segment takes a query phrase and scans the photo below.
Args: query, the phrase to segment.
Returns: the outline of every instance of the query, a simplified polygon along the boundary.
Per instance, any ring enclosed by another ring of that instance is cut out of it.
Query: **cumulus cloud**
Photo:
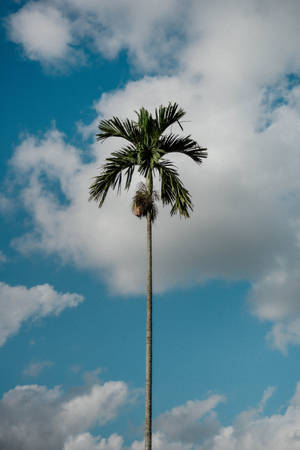
[[[215,278],[230,280],[247,279],[254,282],[252,297],[254,313],[263,319],[277,321],[276,304],[285,309],[290,305],[290,314],[294,314],[297,309],[297,275],[294,270],[294,286],[287,280],[289,299],[282,307],[282,291],[276,289],[277,301],[267,287],[267,281],[280,265],[287,279],[291,281],[292,273],[282,261],[288,260],[294,265],[299,258],[297,214],[298,182],[297,168],[298,160],[296,138],[286,142],[287,128],[283,127],[282,121],[295,132],[293,125],[298,117],[298,88],[290,92],[291,107],[284,106],[274,113],[272,126],[256,133],[239,110],[223,126],[223,114],[216,127],[219,131],[216,136],[210,119],[196,120],[195,102],[191,90],[182,88],[182,78],[149,78],[130,84],[122,91],[103,96],[97,105],[100,116],[111,116],[119,110],[122,117],[142,104],[147,106],[179,97],[183,105],[190,105],[193,122],[186,125],[187,131],[191,131],[202,144],[207,144],[211,150],[208,160],[200,169],[181,158],[176,159],[184,179],[193,196],[196,211],[190,221],[170,220],[167,210],[161,210],[154,232],[155,286],[158,291],[172,286],[204,281]],[[126,293],[139,292],[144,288],[145,270],[143,222],[137,221],[130,214],[131,191],[120,196],[110,195],[102,210],[87,202],[89,184],[107,153],[114,148],[113,144],[92,146],[90,151],[96,161],[88,164],[81,163],[79,149],[69,146],[58,131],[52,130],[42,139],[27,137],[16,150],[12,163],[15,170],[28,180],[28,185],[20,191],[23,204],[33,217],[34,231],[15,241],[15,245],[24,252],[34,249],[60,254],[65,261],[75,261],[78,265],[100,270],[114,291]],[[55,192],[47,190],[47,178],[59,186]],[[273,315],[267,315],[261,311],[268,300]],[[282,145],[289,154],[289,158],[281,160]],[[234,120],[238,120],[245,133],[236,130]],[[119,244],[115,245],[117,235]]]
[[[157,432],[153,434],[152,439],[152,446],[153,450],[192,450],[193,446],[192,444],[185,444],[181,442],[175,442],[170,441],[166,435],[163,433]],[[130,450],[143,450],[145,446],[144,442],[136,441],[131,444]]]
[[[125,2],[118,0],[113,3],[106,0],[100,3],[94,0],[85,1],[81,0],[67,0],[67,5],[70,13],[78,15],[78,20],[81,36],[89,38],[92,44],[92,49],[99,52],[107,58],[115,57],[120,50],[126,49],[132,61],[144,70],[151,70],[164,67],[166,69],[169,64],[176,62],[176,53],[182,44],[180,40],[185,31],[184,22],[185,12],[187,11],[178,0],[167,0],[162,4],[155,0],[151,5],[145,1],[129,0]]]
[[[141,450],[145,447],[143,441],[135,441],[125,447],[123,437],[115,433],[106,437],[92,435],[89,429],[96,424],[103,425],[115,418],[130,397],[127,385],[122,382],[110,382],[101,385],[97,384],[83,388],[82,392],[65,394],[59,386],[49,389],[44,386],[33,385],[17,386],[6,393],[0,401],[0,447],[10,450],[18,448],[26,450],[38,450],[42,447],[46,450],[126,450]],[[264,405],[275,390],[271,387],[266,389],[261,400],[256,408],[241,412],[232,425],[224,426],[219,424],[213,430],[205,417],[214,415],[217,422],[215,409],[224,397],[212,395],[205,400],[194,400],[165,412],[157,418],[153,435],[153,450],[280,450],[295,450],[299,447],[300,393],[300,382],[294,395],[283,412],[268,416],[264,414]],[[188,435],[190,429],[192,435]],[[196,431],[197,426],[201,427]]]
[[[114,418],[119,405],[123,404],[127,396],[127,389],[125,383],[109,382],[102,386],[98,385],[94,385],[88,393],[72,399],[63,405],[60,417],[65,427],[69,430],[73,430],[74,433],[80,429],[87,429],[95,422],[95,418],[97,418],[97,422],[101,425]]]
[[[173,409],[162,414],[154,422],[154,429],[168,436],[173,441],[178,441],[186,443],[191,443],[204,441],[206,439],[211,435],[215,435],[219,428],[219,424],[214,414],[209,415],[203,423],[198,421],[212,411],[220,402],[224,401],[224,397],[217,395],[211,395],[208,399],[200,401],[189,401],[185,404],[174,408]]]
[[[264,450],[296,450],[299,446],[299,441],[300,437],[299,432],[300,407],[299,398],[300,384],[298,383],[295,393],[284,413],[267,416],[263,414],[263,409],[266,402],[273,392],[273,388],[266,389],[262,399],[257,408],[242,412],[237,418],[232,425],[224,427],[220,426],[212,433],[206,436],[204,429],[201,437],[200,433],[194,437],[194,441],[188,443],[184,440],[180,440],[180,430],[181,426],[185,429],[185,420],[182,425],[178,420],[177,425],[178,429],[176,437],[173,433],[173,428],[168,435],[168,430],[156,431],[153,436],[153,450],[160,450]],[[142,450],[144,445],[143,442],[135,441],[130,445],[130,450]],[[102,447],[92,446],[87,448],[92,450],[96,450]],[[124,448],[120,446],[122,441],[119,441],[115,449]],[[192,409],[191,412],[191,423],[195,418]],[[178,407],[179,411],[187,406],[183,405]],[[165,418],[171,411],[164,414]]]
[[[47,284],[39,285],[29,288],[25,286],[10,286],[0,281],[0,307],[1,311],[0,324],[0,346],[6,342],[7,338],[17,333],[21,326],[25,321],[43,318],[49,315],[59,315],[66,307],[75,307],[85,299],[81,295],[74,293],[59,293],[55,291],[53,287]]]
[[[299,329],[300,321],[299,295],[300,283],[298,270],[299,262],[299,258],[297,254],[289,263],[284,264],[281,260],[278,264],[278,267],[255,283],[254,283],[250,299],[252,310],[259,319],[273,322],[274,324],[267,337],[271,345],[279,349],[286,354],[289,344],[300,345],[300,333]]]
[[[27,57],[32,60],[39,60],[45,63],[54,62],[58,62],[70,55],[74,51],[71,45],[73,40],[70,22],[60,11],[52,6],[51,2],[47,3],[43,2],[28,2],[20,9],[15,13],[9,16],[6,22],[10,39],[14,42],[22,45]]]
[[[107,58],[113,58],[124,48],[133,62],[143,70],[169,70],[181,64],[188,69],[190,73],[207,76],[212,79],[222,74],[221,85],[232,81],[232,76],[239,67],[239,79],[236,85],[236,95],[242,94],[241,87],[247,82],[264,84],[266,77],[275,81],[274,72],[284,74],[282,63],[283,59],[293,71],[299,67],[298,47],[297,18],[299,14],[299,3],[295,0],[285,4],[279,1],[270,3],[269,1],[240,3],[233,1],[225,5],[218,0],[207,3],[192,1],[184,5],[179,0],[166,0],[163,4],[155,0],[150,6],[148,2],[135,0],[115,0],[113,4],[107,0],[100,2],[93,0],[41,0],[28,2],[7,19],[9,35],[13,41],[22,45],[28,57],[32,59],[46,60],[55,63],[70,51],[72,43],[79,45],[87,51],[98,52]],[[268,64],[261,63],[268,59]]]
[[[17,386],[6,393],[0,401],[0,447],[9,450],[20,448],[27,450],[38,450],[42,448],[46,450],[81,449],[80,443],[86,442],[85,433],[87,429],[97,424],[104,424],[113,419],[128,399],[129,392],[126,384],[122,382],[114,382],[110,381],[100,385],[94,385],[83,392],[75,394],[65,394],[59,386],[49,389],[44,386],[34,385]],[[84,447],[88,449],[118,449],[115,445],[116,440],[113,435],[107,441],[102,439],[102,444],[97,447]],[[91,443],[96,441],[91,438]]]
[[[43,448],[47,450],[125,450],[123,438],[115,433],[107,437],[93,436],[88,430],[96,425],[104,425],[114,419],[124,405],[130,401],[130,393],[125,383],[108,381],[102,385],[96,384],[82,388],[80,393],[64,393],[60,387],[49,389],[44,386],[34,385],[17,386],[6,393],[0,401],[0,442],[1,448],[14,449],[18,448],[36,450]],[[161,449],[176,450],[190,450],[195,443],[214,434],[209,424],[203,424],[201,431],[193,434],[187,443],[188,424],[201,425],[199,420],[211,412],[223,398],[213,395],[206,400],[202,401],[191,401],[159,416],[156,423],[156,431],[153,436],[153,448],[157,450]],[[129,448],[133,450],[143,449],[143,441],[134,441]],[[178,427],[177,433],[173,425]],[[210,432],[205,431],[206,426]]]
[[[77,10],[72,20],[82,20],[82,33],[91,36],[95,27],[99,30],[92,40],[106,54],[113,57],[123,45],[142,62],[150,47],[155,50],[147,60],[161,62],[163,53],[157,52],[153,40],[158,36],[161,42],[170,43],[166,36],[174,36],[168,31],[183,21],[180,51],[173,52],[177,69],[168,76],[162,74],[128,83],[124,88],[102,96],[95,104],[97,118],[85,127],[85,132],[96,131],[97,121],[106,116],[134,117],[133,111],[142,106],[152,109],[162,103],[177,101],[188,113],[185,131],[209,149],[209,156],[201,169],[179,156],[174,159],[193,197],[195,211],[190,221],[171,220],[166,209],[161,210],[154,231],[154,270],[155,290],[161,291],[170,287],[201,283],[211,279],[248,280],[253,287],[250,298],[253,313],[262,320],[268,320],[274,325],[269,334],[270,343],[284,352],[288,344],[300,343],[297,327],[300,316],[298,304],[299,280],[296,269],[300,259],[299,175],[300,90],[293,78],[300,70],[298,20],[300,9],[298,2],[250,2],[243,4],[232,1],[225,5],[217,0],[209,3],[190,2],[184,13],[175,1],[143,14],[147,23],[137,20],[145,3],[138,4],[132,0],[120,3],[119,9],[108,2],[83,1],[67,2],[56,0],[52,5],[65,17]],[[89,184],[109,152],[120,145],[118,141],[86,148],[93,162],[82,163],[80,150],[69,145],[66,138],[55,129],[42,138],[26,137],[16,150],[12,163],[14,171],[29,184],[18,188],[23,204],[33,219],[33,230],[14,243],[23,252],[36,249],[61,255],[62,259],[98,271],[114,291],[127,294],[142,292],[145,280],[145,225],[130,215],[132,191],[117,198],[112,193],[100,211],[87,201]],[[47,2],[35,2],[30,8],[50,7]],[[162,22],[165,26],[162,39],[157,31]],[[49,191],[47,179],[56,187]],[[106,24],[99,28],[99,21]]]
[[[163,66],[167,69],[168,65],[176,61],[176,52],[182,45],[180,41],[184,33],[183,20],[186,10],[178,0],[167,0],[162,4],[157,0],[153,1],[151,5],[144,1],[130,0],[125,2],[118,0],[113,3],[106,0],[100,3],[93,0],[86,1],[80,0],[73,1],[69,0],[41,0],[34,2],[30,1],[21,8],[7,18],[8,35],[13,42],[21,44],[27,56],[31,59],[54,64],[60,63],[66,55],[71,63],[70,55],[76,56],[75,48],[80,44],[86,53],[92,52],[100,53],[106,58],[113,58],[123,49],[127,50],[132,60],[141,68],[148,70],[156,69]],[[158,56],[161,60],[158,66]]]
[[[83,433],[74,437],[68,438],[64,446],[64,450],[123,450],[123,438],[117,434],[113,434],[107,438],[95,437],[88,433]]]
[[[294,397],[292,398],[286,411],[282,414],[276,414],[269,416],[263,416],[263,405],[267,397],[272,394],[272,388],[266,391],[263,399],[257,409],[243,412],[232,426],[223,427],[213,439],[203,447],[199,447],[199,450],[224,450],[229,448],[235,450],[243,449],[244,450],[260,450],[264,449],[269,450],[278,450],[282,449],[293,450],[299,447],[299,429],[300,405],[298,396],[299,388],[299,382]]]

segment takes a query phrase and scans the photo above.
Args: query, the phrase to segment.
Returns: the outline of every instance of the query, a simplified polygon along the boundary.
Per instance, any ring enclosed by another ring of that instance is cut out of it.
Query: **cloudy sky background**
[[[183,129],[209,150],[209,157],[200,168],[180,156],[173,156],[185,183],[192,194],[195,210],[190,221],[170,217],[167,208],[159,210],[159,218],[154,228],[154,423],[154,449],[190,450],[251,449],[293,449],[299,447],[300,388],[299,383],[300,305],[299,297],[300,225],[299,139],[300,135],[300,6],[297,1],[198,2],[157,1],[39,0],[2,3],[2,150],[0,207],[2,218],[0,248],[0,335],[2,375],[0,409],[0,444],[6,449],[62,449],[67,450],[142,449],[144,354],[145,224],[130,214],[131,191],[118,197],[112,192],[101,210],[87,201],[89,184],[107,155],[122,142],[94,143],[98,120],[115,116],[134,118],[134,111],[142,106],[151,109],[174,100],[187,111]]]

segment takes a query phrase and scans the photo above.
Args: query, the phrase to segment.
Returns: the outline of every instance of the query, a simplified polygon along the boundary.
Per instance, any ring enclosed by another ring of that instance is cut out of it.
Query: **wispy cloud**
[[[23,323],[29,320],[33,321],[39,318],[43,318],[49,315],[59,315],[66,307],[75,307],[85,299],[81,295],[74,293],[59,293],[55,291],[53,287],[47,284],[39,285],[29,288],[25,286],[13,286],[0,282],[0,307],[1,311],[0,322],[0,345],[3,345],[9,337],[17,333]]]
[[[51,367],[54,363],[51,361],[41,361],[37,362],[32,362],[27,366],[23,369],[23,375],[29,377],[35,377],[39,375],[44,369]]]

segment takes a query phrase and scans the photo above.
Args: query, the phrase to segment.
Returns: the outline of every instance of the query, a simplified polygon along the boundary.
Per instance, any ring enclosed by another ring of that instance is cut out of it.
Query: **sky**
[[[90,184],[108,155],[123,144],[118,140],[96,143],[98,121],[115,117],[135,119],[135,111],[143,106],[150,110],[175,101],[186,111],[183,131],[208,150],[208,157],[200,167],[178,154],[172,158],[193,198],[194,212],[189,220],[169,216],[169,208],[160,206],[153,232],[154,303],[153,308],[153,450],[298,450],[300,438],[300,211],[299,152],[300,132],[300,3],[296,0],[198,1],[158,0],[2,0],[0,7],[1,60],[0,269],[0,450],[143,450],[145,335],[146,223],[131,215],[131,204],[134,188],[118,196],[112,191],[101,209],[88,200]]]

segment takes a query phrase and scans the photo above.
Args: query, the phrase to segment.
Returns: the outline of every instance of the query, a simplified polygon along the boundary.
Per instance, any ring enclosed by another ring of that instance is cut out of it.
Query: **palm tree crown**
[[[99,142],[111,137],[117,137],[125,139],[128,143],[123,148],[114,152],[108,157],[99,174],[90,188],[90,200],[96,200],[101,208],[110,188],[121,190],[123,176],[125,180],[125,189],[129,189],[135,168],[147,181],[146,191],[151,195],[153,190],[153,176],[158,175],[160,179],[160,195],[163,205],[171,204],[171,215],[178,213],[188,218],[193,208],[190,194],[181,181],[177,170],[172,162],[165,158],[168,154],[176,152],[184,154],[199,164],[207,157],[206,149],[201,147],[189,136],[181,136],[165,130],[172,125],[178,123],[181,128],[180,120],[185,114],[184,110],[178,107],[176,103],[170,104],[166,107],[162,106],[155,110],[154,116],[143,108],[136,112],[137,120],[121,120],[117,117],[107,120],[102,120],[99,125],[100,133],[96,135]]]

